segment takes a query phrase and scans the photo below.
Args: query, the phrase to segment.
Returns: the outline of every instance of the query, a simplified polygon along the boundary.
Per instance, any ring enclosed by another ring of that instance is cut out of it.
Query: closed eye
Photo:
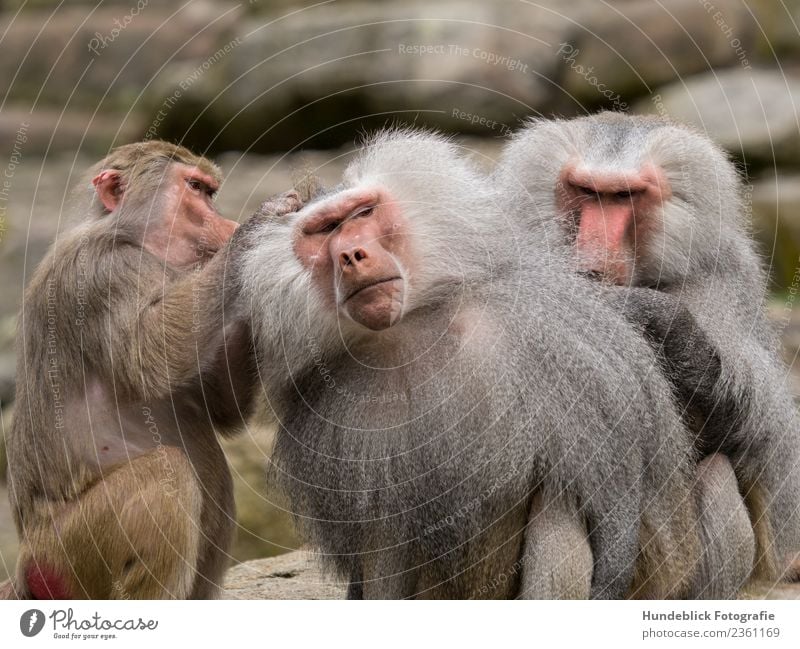
[[[598,192],[590,188],[582,186],[575,185],[574,188],[581,194],[585,196],[598,196]]]
[[[331,233],[335,231],[338,227],[339,223],[335,221],[331,221],[316,231],[318,233]]]
[[[375,205],[370,205],[372,206],[367,206],[360,209],[353,213],[352,217],[364,217],[369,216],[375,211]]]

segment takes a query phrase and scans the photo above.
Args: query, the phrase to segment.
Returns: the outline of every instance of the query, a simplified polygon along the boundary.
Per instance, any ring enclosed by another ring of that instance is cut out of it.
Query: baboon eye
[[[331,233],[335,231],[339,225],[339,223],[335,221],[330,221],[325,225],[317,230],[318,233]]]
[[[644,193],[644,190],[636,189],[630,189],[632,190],[622,191],[617,192],[613,195],[618,199],[629,200],[633,198]]]
[[[598,192],[588,187],[578,186],[576,186],[576,188],[580,194],[584,195],[585,196],[597,196]]]
[[[200,181],[196,179],[192,178],[188,178],[186,182],[189,187],[194,191],[200,192],[204,189],[204,184]]]
[[[370,216],[374,212],[375,206],[371,205],[362,208],[356,211],[353,215],[353,217],[359,217]]]

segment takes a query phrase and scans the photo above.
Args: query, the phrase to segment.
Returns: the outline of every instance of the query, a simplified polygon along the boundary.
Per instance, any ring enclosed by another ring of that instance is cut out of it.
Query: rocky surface
[[[252,561],[232,567],[226,577],[224,599],[344,599],[347,586],[323,574],[318,561],[312,554],[305,552],[292,552],[275,558]]]
[[[319,561],[312,554],[305,552],[294,552],[274,558],[247,562],[231,568],[226,578],[224,599],[344,599],[346,592],[346,584],[333,579],[322,572]],[[800,584],[773,584],[760,582],[750,586],[740,595],[740,599],[800,599]]]
[[[674,0],[667,5],[646,0],[497,1],[353,0],[311,3],[289,0],[247,3],[203,0],[150,2],[140,10],[134,2],[110,0],[100,3],[79,0],[54,7],[49,3],[28,2],[22,11],[0,11],[0,77],[7,80],[9,90],[0,113],[0,150],[10,148],[20,123],[31,123],[26,146],[27,155],[79,150],[96,155],[112,144],[154,133],[218,151],[236,149],[268,152],[301,146],[328,147],[350,141],[360,130],[398,120],[486,136],[497,135],[526,116],[552,113],[575,114],[599,107],[625,108],[643,97],[648,104],[671,82],[703,85],[703,119],[726,117],[725,103],[715,103],[716,71],[777,71],[796,83],[800,58],[800,0],[748,0]],[[746,124],[747,130],[783,117],[784,98],[778,107]],[[730,92],[756,94],[747,86],[731,85]],[[759,78],[759,89],[771,94],[774,88]]]
[[[800,165],[800,121],[797,108],[800,103],[800,78],[777,70],[738,70],[712,71],[687,79],[682,79],[660,89],[656,95],[636,105],[643,112],[664,113],[675,119],[694,125],[752,166]]]

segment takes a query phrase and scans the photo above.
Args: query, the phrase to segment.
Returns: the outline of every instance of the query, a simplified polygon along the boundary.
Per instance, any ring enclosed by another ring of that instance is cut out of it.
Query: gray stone
[[[0,14],[0,75],[11,87],[0,121],[0,143],[9,143],[22,118],[33,120],[28,152],[86,150],[97,155],[112,143],[159,134],[201,148],[275,151],[299,145],[327,148],[349,141],[358,132],[398,120],[486,136],[499,135],[529,114],[574,113],[601,106],[621,107],[659,85],[718,67],[739,67],[800,58],[800,44],[792,18],[798,16],[798,0],[778,4],[771,0],[674,0],[667,5],[646,0],[600,3],[590,0],[493,1],[355,0],[308,4],[294,0],[248,3],[206,0],[151,2],[134,16],[135,2],[116,0],[98,6],[87,0],[65,3],[53,12],[46,1],[34,0],[17,15],[8,9]]]
[[[695,0],[674,0],[664,5],[646,1],[617,2],[611,7],[597,3],[603,9],[582,18],[576,28],[570,51],[565,52],[565,70],[561,84],[564,90],[560,104],[571,112],[604,105],[619,109],[627,108],[629,98],[650,94],[653,87],[716,67],[752,64],[757,36],[760,32],[749,7],[737,0],[716,0],[712,3]]]
[[[275,558],[252,561],[237,565],[230,569],[226,576],[224,599],[274,599],[279,600],[302,599],[345,599],[346,585],[336,582],[322,574],[318,561],[308,552],[292,552]]]
[[[103,111],[115,110],[123,114],[137,104],[142,91],[164,65],[165,59],[192,60],[203,59],[235,24],[237,12],[232,10],[237,3],[203,0],[186,3],[158,3],[151,1],[141,11],[135,0],[118,5],[107,5],[66,3],[56,10],[51,7],[17,13],[8,11],[0,15],[0,33],[4,34],[0,49],[0,77],[10,86],[12,99],[19,100],[63,108],[68,99],[71,106]]]
[[[747,587],[739,596],[740,600],[795,600],[800,599],[800,584],[796,583],[781,583],[757,582]]]
[[[323,573],[317,560],[308,552],[293,552],[273,558],[247,562],[231,568],[226,577],[224,599],[265,599],[284,600],[307,599],[345,599],[346,585],[332,580]],[[800,584],[758,582],[747,587],[740,595],[740,599],[800,599]]]
[[[767,69],[746,70],[735,68],[717,72],[710,72],[676,82],[661,89],[651,98],[636,105],[637,110],[647,113],[663,113],[682,122],[693,124],[750,165],[800,164],[800,118],[797,113],[800,102],[800,76]]]
[[[111,113],[104,111],[94,115],[93,110],[72,110],[64,111],[62,107],[50,108],[46,105],[39,108],[33,113],[20,106],[6,106],[0,114],[0,147],[11,155],[16,143],[22,159],[50,154],[55,151],[77,151],[100,158],[112,147],[140,138],[143,132],[144,119],[136,113]],[[20,142],[19,133],[24,137],[24,142]]]
[[[181,110],[168,110],[160,127],[165,134],[188,134],[188,139],[200,141],[209,130],[215,133],[215,146],[222,148],[289,149],[311,136],[314,140],[304,146],[330,146],[350,141],[355,133],[394,121],[412,122],[481,135],[500,135],[522,117],[547,108],[558,91],[556,75],[563,61],[557,49],[574,32],[574,19],[594,14],[596,4],[590,1],[523,3],[514,0],[480,3],[452,0],[434,3],[423,0],[404,0],[392,2],[343,2],[315,6],[306,10],[244,20],[237,31],[241,40],[204,73],[202,82],[193,82],[189,63],[174,64],[150,90],[150,103],[155,106],[179,90]]]

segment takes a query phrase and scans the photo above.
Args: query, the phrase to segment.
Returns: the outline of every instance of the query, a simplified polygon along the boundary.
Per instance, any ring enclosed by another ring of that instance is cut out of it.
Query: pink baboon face
[[[660,211],[671,195],[669,184],[660,168],[648,165],[636,172],[618,172],[600,173],[582,169],[575,165],[567,165],[562,171],[558,185],[557,196],[562,212],[570,221],[568,225],[576,234],[575,244],[581,271],[598,275],[614,283],[625,285],[632,281],[635,261],[646,248],[654,230],[660,226]]]
[[[310,208],[308,214],[298,221],[294,244],[295,253],[302,264],[311,271],[318,287],[340,312],[370,330],[384,330],[397,323],[402,317],[407,297],[407,283],[411,268],[407,220],[385,188],[356,188],[345,191]]]

